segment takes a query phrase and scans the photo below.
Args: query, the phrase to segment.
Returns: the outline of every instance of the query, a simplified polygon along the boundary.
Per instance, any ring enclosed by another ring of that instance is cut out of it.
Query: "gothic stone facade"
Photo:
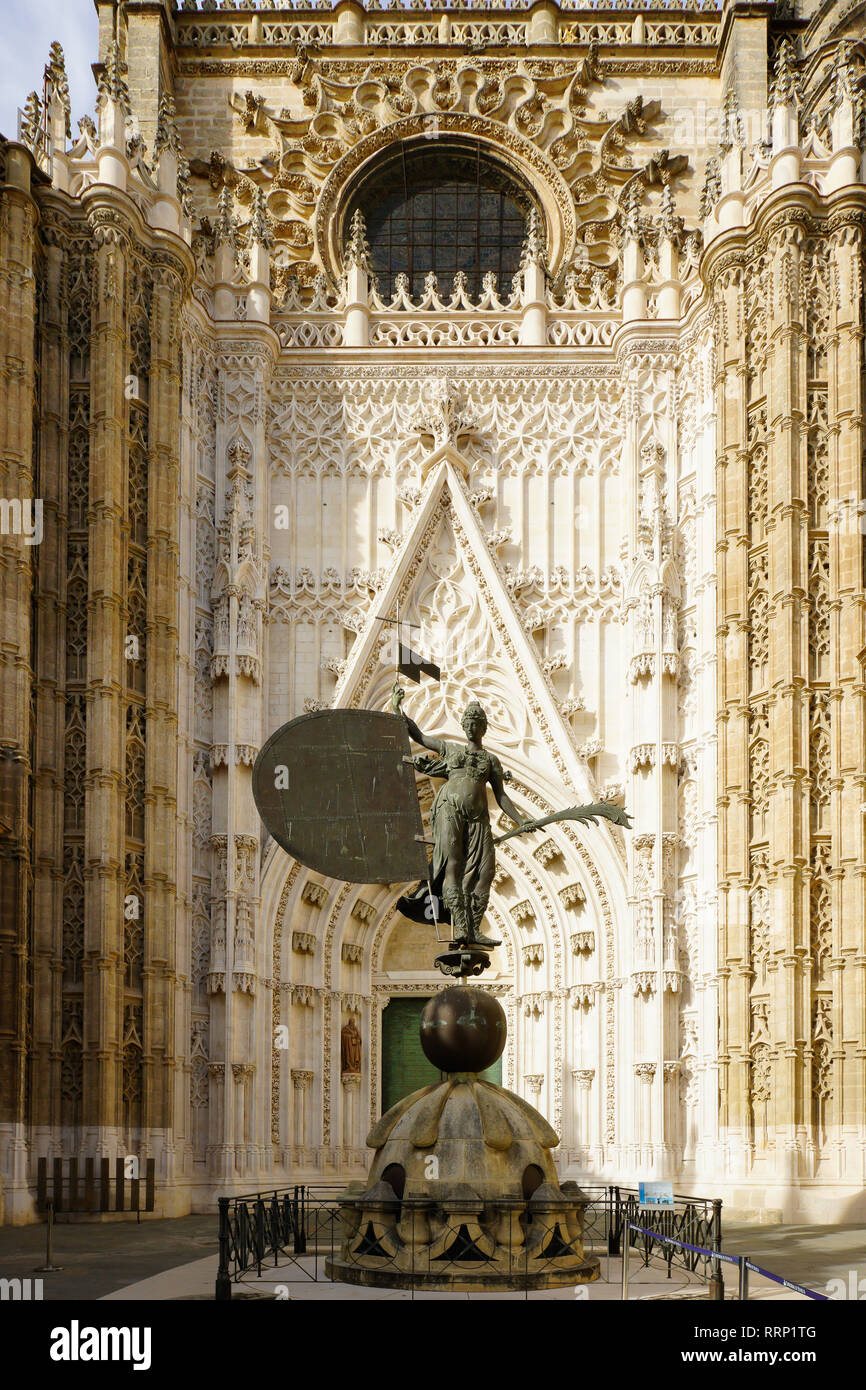
[[[536,1103],[561,1134],[560,1175],[627,1181],[650,1176],[795,1218],[852,1216],[866,1184],[866,907],[864,903],[863,254],[865,223],[862,0],[627,10],[538,3],[225,8],[100,0],[97,111],[71,134],[63,55],[56,45],[16,136],[0,145],[1,538],[0,543],[0,1191],[6,1221],[31,1220],[37,1157],[154,1155],[162,1213],[208,1209],[217,1192],[362,1175],[367,1127],[379,1111],[383,1012],[393,998],[436,990],[434,933],[395,914],[400,885],[350,885],[310,872],[265,841],[251,795],[251,766],[265,736],[292,716],[333,705],[386,709],[392,677],[389,637],[375,617],[396,611],[420,625],[444,677],[412,689],[406,706],[425,729],[457,733],[456,713],[471,693],[490,713],[489,742],[513,774],[511,793],[527,814],[605,797],[629,806],[634,832],[562,824],[502,847],[488,920],[504,942],[481,986],[500,995],[510,1022],[503,1082]],[[530,195],[521,267],[511,283],[376,282],[363,219],[350,214],[359,186],[397,151],[469,149]],[[351,1015],[362,1033],[361,1073],[340,1074],[340,1030]]]

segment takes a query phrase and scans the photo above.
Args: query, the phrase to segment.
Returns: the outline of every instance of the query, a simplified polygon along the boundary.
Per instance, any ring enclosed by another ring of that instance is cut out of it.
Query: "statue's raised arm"
[[[392,711],[401,714],[406,724],[411,739],[431,751],[441,755],[444,748],[443,741],[425,735],[401,706],[406,692],[399,682],[395,682],[392,690],[391,701]]]

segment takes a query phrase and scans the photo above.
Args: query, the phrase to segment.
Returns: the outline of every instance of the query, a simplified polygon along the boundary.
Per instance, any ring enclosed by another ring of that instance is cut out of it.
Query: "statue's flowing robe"
[[[431,830],[433,841],[433,853],[430,861],[428,878],[398,900],[397,909],[409,919],[421,923],[434,923],[434,913],[430,898],[431,890],[435,900],[435,920],[450,925],[450,913],[442,898],[442,886],[450,847],[456,833],[461,839],[465,858],[464,885],[470,890],[487,858],[494,859],[494,850],[489,814],[486,804],[477,810],[467,811],[460,796],[447,781],[436,793],[431,813]],[[417,770],[431,777],[448,778],[457,767],[465,765],[467,754],[465,746],[442,742],[440,755],[417,755],[413,760]],[[498,761],[485,750],[481,750],[481,757],[474,755],[481,773],[483,763],[486,758],[485,782],[490,768]]]

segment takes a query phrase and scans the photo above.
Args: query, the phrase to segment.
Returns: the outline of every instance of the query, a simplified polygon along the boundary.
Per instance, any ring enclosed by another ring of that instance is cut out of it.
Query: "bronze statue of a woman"
[[[461,720],[466,739],[465,746],[425,735],[401,707],[405,692],[396,681],[392,691],[392,710],[403,715],[410,737],[436,756],[417,755],[412,759],[417,770],[429,776],[447,779],[434,798],[431,816],[433,851],[428,880],[398,900],[399,911],[418,923],[435,919],[452,922],[455,947],[491,949],[501,943],[479,933],[495,870],[495,843],[538,830],[550,824],[567,820],[597,824],[600,817],[624,828],[632,827],[629,813],[609,801],[571,807],[531,820],[524,819],[503,788],[507,777],[498,758],[481,745],[489,722],[477,699],[468,703]],[[515,828],[493,839],[486,790],[488,783],[500,808],[515,822]],[[449,961],[445,955],[436,961]]]
[[[495,868],[494,844],[487,802],[488,783],[500,808],[521,827],[529,828],[535,822],[525,821],[504,790],[504,775],[500,760],[481,745],[489,723],[482,707],[475,699],[468,704],[460,721],[466,736],[465,746],[425,735],[401,707],[405,692],[396,682],[392,694],[392,709],[403,714],[411,738],[437,756],[430,758],[420,755],[413,759],[418,770],[428,775],[447,779],[436,795],[431,814],[433,849],[430,879],[399,900],[399,909],[412,920],[430,920],[429,900],[431,892],[446,909],[435,912],[437,917],[452,923],[455,944],[491,949],[501,943],[480,933]]]

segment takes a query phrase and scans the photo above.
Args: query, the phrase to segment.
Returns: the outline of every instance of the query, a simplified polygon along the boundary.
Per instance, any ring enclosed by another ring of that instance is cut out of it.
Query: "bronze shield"
[[[404,719],[399,715],[374,711],[339,709],[310,713],[285,724],[267,740],[254,765],[252,783],[255,803],[266,828],[281,847],[307,867],[329,877],[355,883],[394,883],[426,877],[427,868],[414,768],[408,761],[410,746]]]

